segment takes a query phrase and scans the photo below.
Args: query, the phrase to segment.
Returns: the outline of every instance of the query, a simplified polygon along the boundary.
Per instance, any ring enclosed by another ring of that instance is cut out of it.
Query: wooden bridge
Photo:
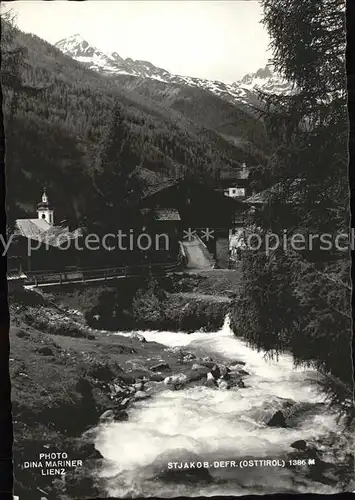
[[[24,288],[43,287],[48,287],[59,286],[67,284],[77,284],[91,282],[96,282],[137,277],[142,277],[163,275],[172,272],[177,271],[183,268],[185,264],[185,256],[181,253],[176,261],[172,263],[164,263],[130,266],[124,266],[109,268],[94,269],[88,268],[68,268],[62,271],[37,271],[27,272],[23,282]]]
[[[180,242],[180,251],[176,261],[168,263],[161,263],[93,269],[94,268],[74,267],[68,267],[62,271],[54,270],[43,270],[29,271],[21,275],[21,285],[26,288],[45,287],[54,287],[69,284],[76,284],[112,281],[113,280],[140,277],[158,276],[184,269],[212,269],[213,265],[207,250],[201,239],[196,236],[189,242]],[[10,273],[8,273],[8,284],[10,277]]]

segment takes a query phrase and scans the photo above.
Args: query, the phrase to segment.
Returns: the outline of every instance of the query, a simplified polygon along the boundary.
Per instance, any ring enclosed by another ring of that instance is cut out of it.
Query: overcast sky
[[[102,50],[111,52],[115,51],[123,57],[146,60],[173,73],[229,82],[236,81],[246,74],[265,66],[270,55],[267,51],[269,40],[266,31],[260,23],[262,12],[259,2],[251,0],[246,1],[234,0],[211,0],[207,1],[187,0],[143,0],[139,1],[109,0],[90,0],[83,2],[57,0],[48,2],[37,0],[24,0],[12,2],[2,2],[5,9],[11,8],[17,15],[17,24],[21,30],[34,34],[52,43],[77,33],[81,34],[88,42]]]

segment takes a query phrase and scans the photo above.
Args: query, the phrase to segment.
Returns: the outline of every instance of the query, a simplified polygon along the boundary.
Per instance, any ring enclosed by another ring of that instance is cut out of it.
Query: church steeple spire
[[[48,224],[53,225],[54,221],[54,210],[50,203],[49,204],[49,199],[46,191],[46,187],[43,188],[42,200],[37,206],[38,219],[45,220]]]
[[[48,198],[46,192],[46,188],[44,185],[42,197],[42,202],[44,203],[48,203]]]

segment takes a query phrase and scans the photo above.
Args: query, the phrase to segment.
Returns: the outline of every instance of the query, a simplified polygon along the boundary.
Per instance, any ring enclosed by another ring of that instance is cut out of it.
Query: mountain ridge
[[[250,106],[257,106],[259,102],[258,94],[260,90],[269,93],[286,94],[292,91],[292,85],[271,69],[270,64],[254,73],[249,73],[239,80],[231,84],[216,80],[210,80],[202,78],[174,74],[147,61],[128,58],[124,59],[117,52],[107,53],[93,46],[78,33],[70,37],[60,40],[54,45],[62,52],[95,71],[110,77],[131,76],[159,81],[165,83],[171,83],[201,88],[223,99],[236,104]]]

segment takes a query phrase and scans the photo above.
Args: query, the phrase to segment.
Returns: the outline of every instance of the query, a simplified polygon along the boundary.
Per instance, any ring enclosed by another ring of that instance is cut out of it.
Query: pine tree
[[[131,150],[131,136],[124,121],[121,107],[117,104],[113,110],[111,122],[103,139],[99,153],[97,164],[95,179],[95,183],[100,199],[100,204],[102,207],[102,212],[100,218],[104,227],[112,227],[116,225],[116,229],[137,223],[137,204],[141,196],[142,186],[136,171],[136,168],[140,160],[139,156]]]

